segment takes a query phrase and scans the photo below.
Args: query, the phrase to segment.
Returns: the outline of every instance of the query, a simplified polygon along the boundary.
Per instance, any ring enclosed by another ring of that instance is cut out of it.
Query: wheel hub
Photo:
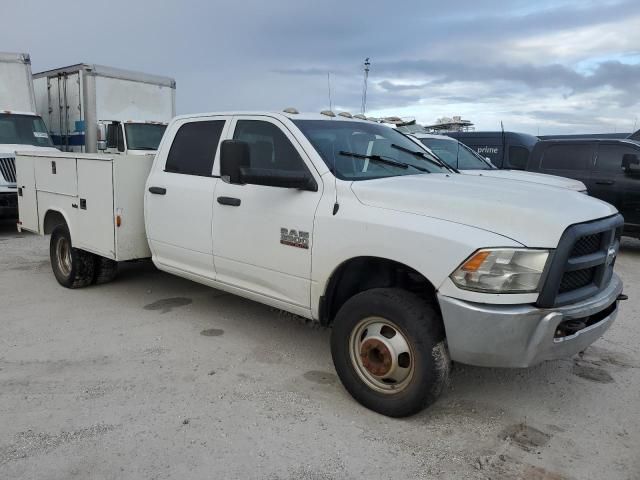
[[[364,367],[372,374],[376,376],[385,376],[391,369],[393,360],[391,352],[383,342],[375,338],[371,338],[362,343],[360,351],[360,356]]]
[[[71,247],[67,239],[59,238],[56,245],[56,252],[57,262],[60,270],[63,275],[67,276],[70,274],[72,261],[71,258]]]

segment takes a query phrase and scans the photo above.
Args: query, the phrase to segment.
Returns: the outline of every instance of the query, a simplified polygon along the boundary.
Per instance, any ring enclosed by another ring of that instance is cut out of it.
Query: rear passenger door
[[[155,261],[173,269],[210,279],[215,279],[212,245],[212,218],[214,191],[219,180],[211,174],[218,157],[220,140],[227,128],[230,117],[217,116],[213,117],[184,119],[173,124],[167,138],[173,139],[167,155],[164,148],[157,154],[165,156],[157,160],[148,179],[145,195],[145,213],[148,239]]]
[[[594,144],[586,142],[584,143],[561,143],[549,145],[543,153],[540,162],[540,173],[555,175],[579,180],[588,186],[595,153]]]
[[[598,147],[598,153],[589,189],[592,195],[614,205],[624,215],[626,224],[640,224],[640,172],[637,165],[630,165],[626,169],[623,165],[623,157],[627,154],[640,156],[640,150],[631,145],[620,143],[611,143],[601,142]]]

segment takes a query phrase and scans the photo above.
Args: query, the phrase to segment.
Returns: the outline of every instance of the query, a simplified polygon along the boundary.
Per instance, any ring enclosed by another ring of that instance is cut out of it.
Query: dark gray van
[[[627,139],[585,139],[579,140],[559,139],[541,141],[537,143],[530,157],[527,167],[528,171],[557,175],[577,179],[585,184],[590,195],[612,204],[621,212],[625,220],[624,235],[640,238],[640,142]]]
[[[499,168],[523,170],[526,168],[530,153],[535,145],[539,141],[538,137],[523,133],[506,131],[484,132],[475,131],[473,132],[449,132],[445,134],[458,140],[472,149],[482,156],[489,159],[493,165]]]

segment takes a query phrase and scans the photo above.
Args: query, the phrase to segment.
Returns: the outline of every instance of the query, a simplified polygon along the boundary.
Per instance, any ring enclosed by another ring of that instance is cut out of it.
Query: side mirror
[[[250,163],[250,155],[249,146],[247,142],[236,140],[224,140],[221,145],[220,158],[220,173],[222,177],[228,177],[230,183],[235,184],[242,183],[240,169],[244,167],[249,167]]]
[[[98,150],[103,151],[107,149],[107,139],[106,128],[104,124],[98,124],[97,129],[97,148]]]
[[[630,170],[632,164],[633,165],[640,165],[640,160],[636,154],[624,154],[622,158],[622,167],[626,170]]]

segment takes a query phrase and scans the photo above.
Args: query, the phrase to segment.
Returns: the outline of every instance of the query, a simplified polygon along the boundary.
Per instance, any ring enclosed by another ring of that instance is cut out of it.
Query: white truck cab
[[[509,182],[499,178],[458,174],[398,131],[369,121],[289,110],[285,113],[255,112],[227,112],[179,116],[170,122],[155,157],[145,156],[22,153],[18,158],[18,178],[26,187],[20,205],[21,228],[51,236],[51,264],[57,280],[64,287],[77,288],[114,279],[117,262],[150,256],[159,269],[332,326],[331,350],[337,372],[347,390],[365,406],[388,416],[409,416],[435,401],[447,382],[450,360],[482,366],[523,367],[581,352],[604,333],[616,318],[623,285],[613,271],[623,220],[613,206],[574,191],[531,182]]]
[[[28,54],[20,53],[0,53],[0,217],[16,218],[18,214],[16,175],[16,170],[14,161],[15,151],[27,149],[43,151],[55,151],[43,120],[36,112],[33,84],[31,76],[31,62]]]
[[[587,194],[587,188],[582,181],[558,176],[516,170],[498,169],[489,160],[484,158],[458,140],[448,136],[416,132],[409,135],[425,146],[435,155],[450,166],[457,169],[462,174],[483,176],[535,183],[565,188]]]
[[[155,154],[168,124],[168,122],[131,120],[122,121],[116,120],[98,120],[98,139],[97,148],[99,152],[110,154],[142,155]]]

